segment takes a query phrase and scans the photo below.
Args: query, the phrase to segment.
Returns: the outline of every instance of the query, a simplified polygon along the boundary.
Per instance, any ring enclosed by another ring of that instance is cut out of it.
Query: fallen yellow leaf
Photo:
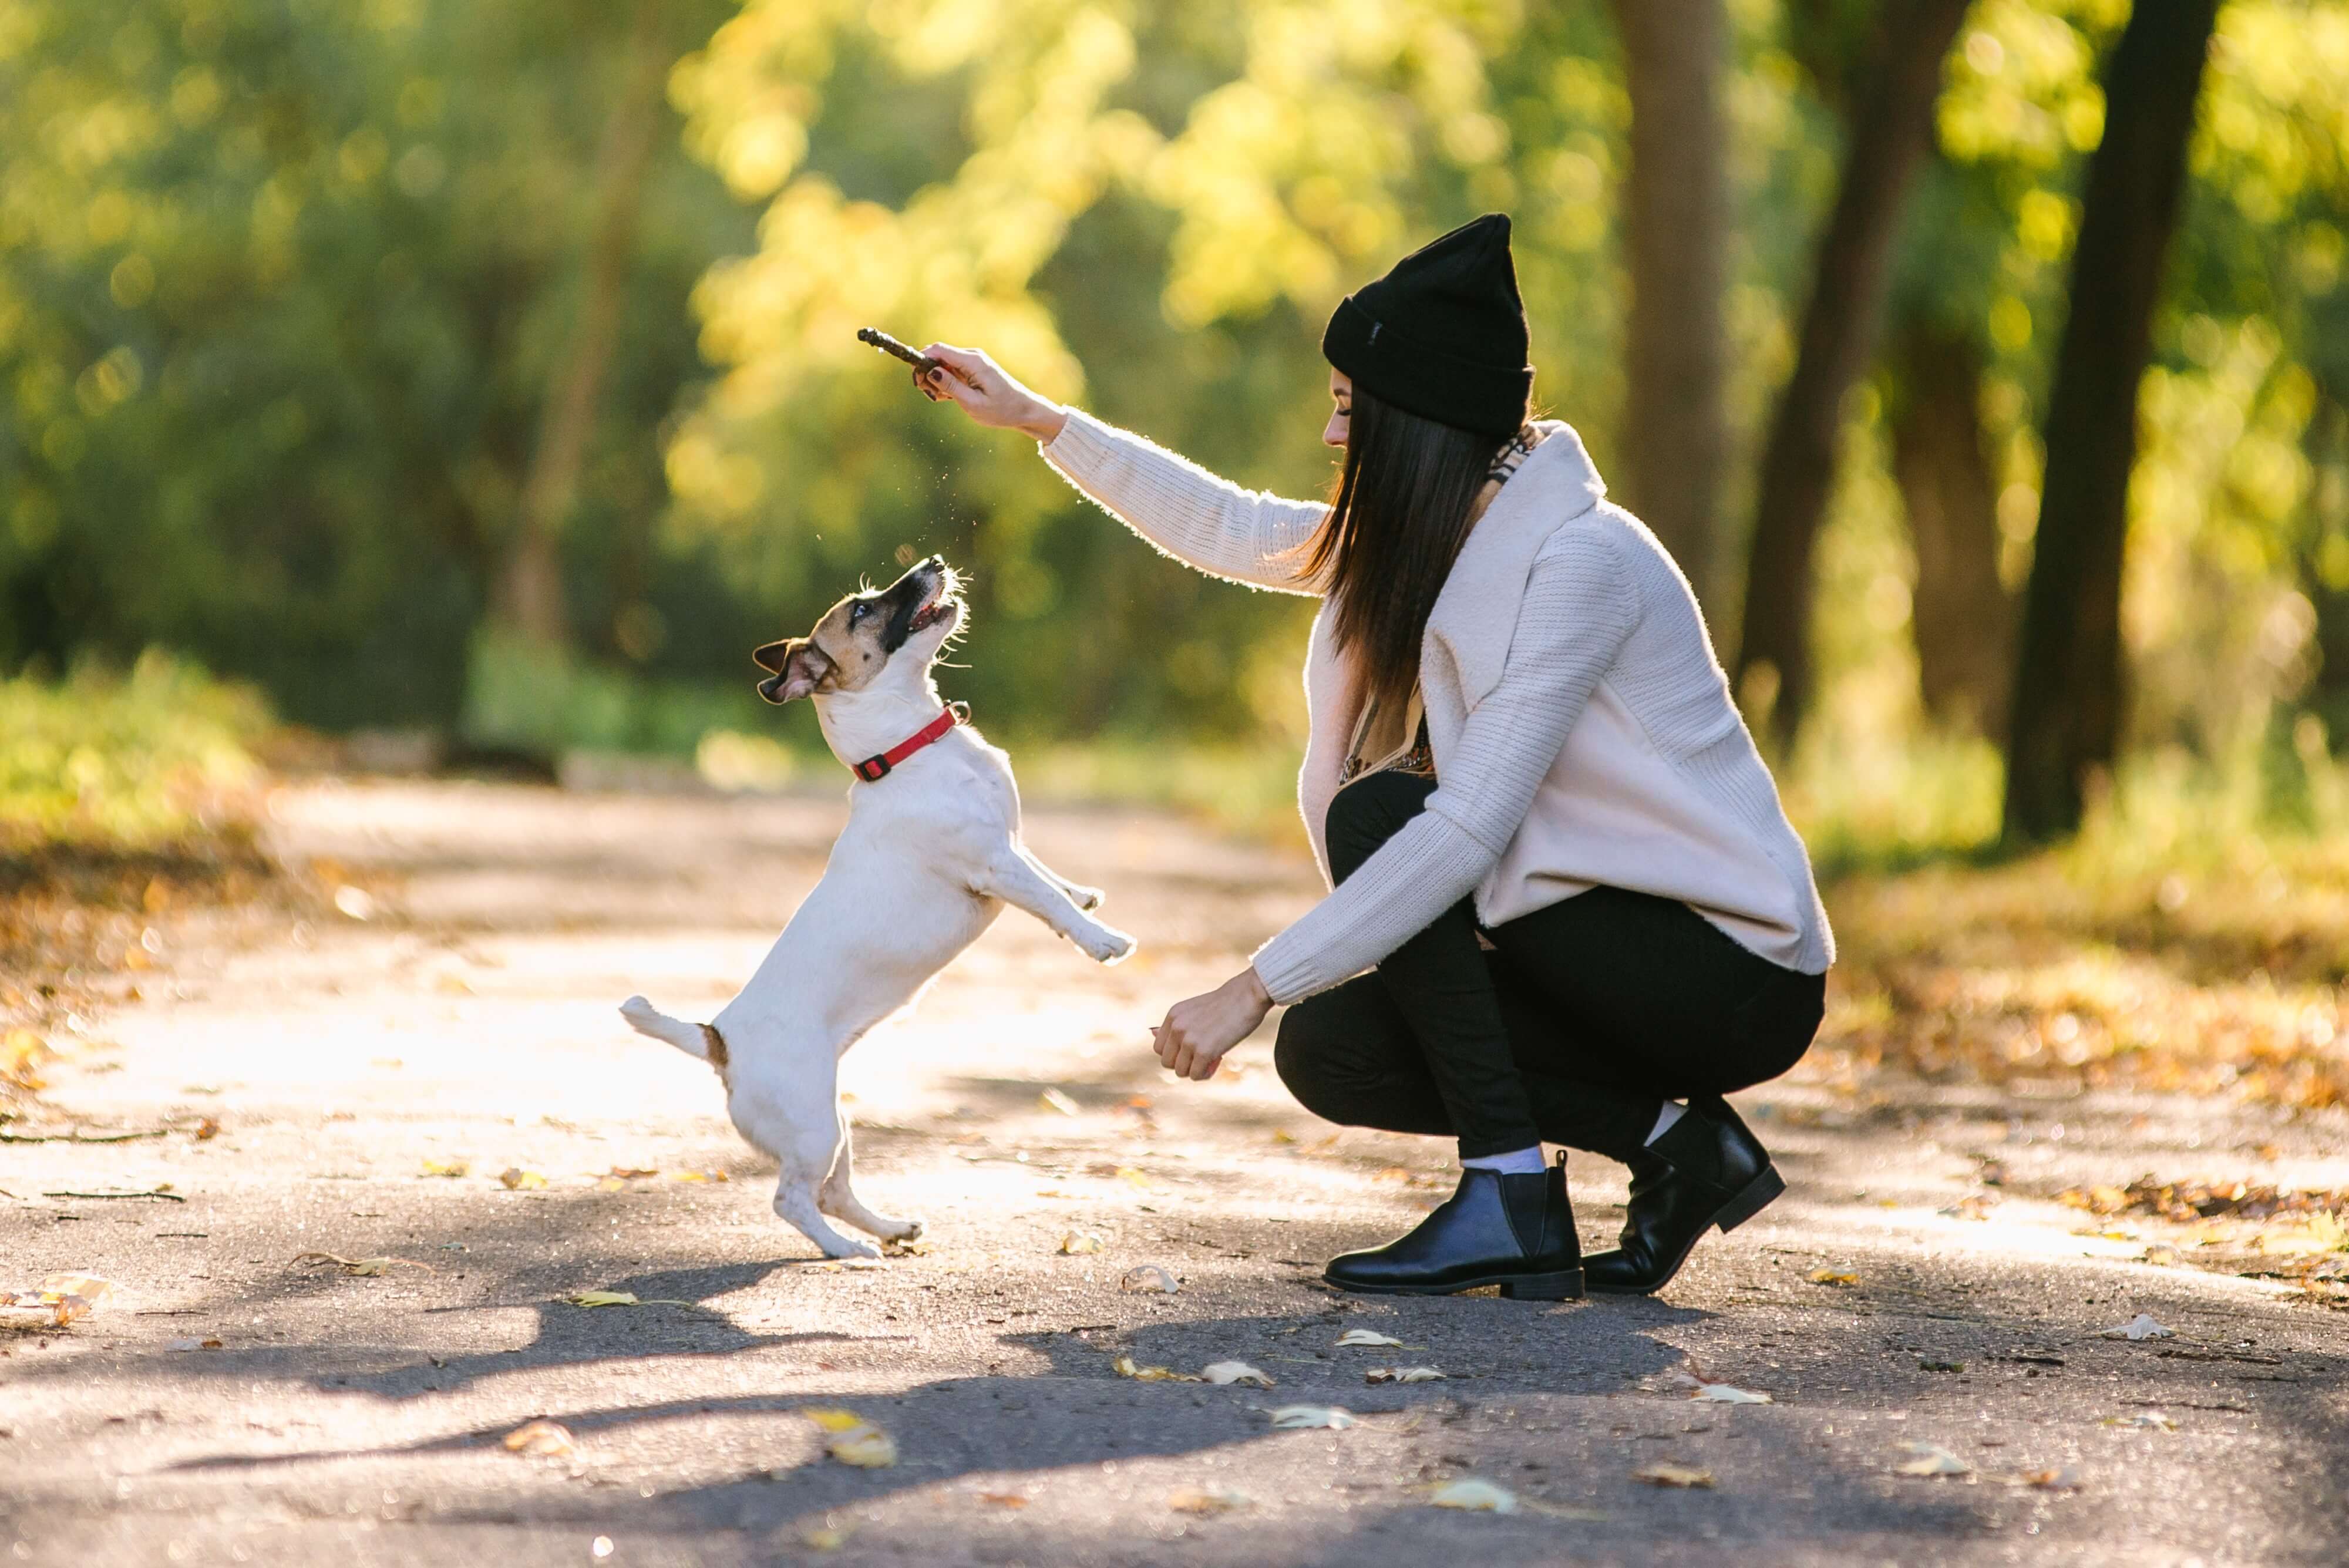
[[[1631,1479],[1654,1486],[1690,1489],[1716,1487],[1715,1476],[1710,1469],[1659,1460],[1631,1471]]]
[[[1515,1494],[1493,1482],[1475,1478],[1464,1478],[1437,1488],[1429,1499],[1434,1506],[1458,1510],[1507,1514],[1516,1512],[1518,1505]]]
[[[427,1159],[423,1162],[419,1174],[425,1177],[455,1179],[464,1177],[470,1171],[470,1161],[459,1158],[455,1159]]]
[[[1275,1380],[1260,1370],[1242,1361],[1228,1360],[1211,1364],[1203,1368],[1202,1378],[1210,1385],[1228,1385],[1245,1383],[1268,1388],[1275,1386]]]
[[[544,1419],[535,1419],[506,1434],[502,1442],[509,1450],[533,1457],[568,1458],[575,1454],[574,1439],[566,1428],[557,1423]]]
[[[1227,1489],[1208,1490],[1194,1487],[1183,1487],[1168,1495],[1167,1505],[1173,1511],[1197,1515],[1216,1514],[1253,1506],[1252,1500],[1244,1493]]]
[[[1176,1373],[1165,1366],[1144,1366],[1137,1365],[1131,1356],[1121,1355],[1112,1361],[1112,1369],[1119,1376],[1142,1381],[1173,1381],[1194,1382],[1202,1381],[1199,1377]]]
[[[548,1185],[546,1178],[539,1172],[517,1168],[510,1168],[500,1174],[499,1179],[502,1186],[509,1190],[543,1189]]]
[[[1120,1289],[1131,1293],[1178,1293],[1179,1286],[1172,1273],[1162,1266],[1145,1263],[1128,1271],[1121,1279]]]
[[[1057,1250],[1061,1255],[1073,1255],[1097,1253],[1103,1250],[1103,1242],[1098,1236],[1074,1231],[1064,1233]]]
[[[1046,1087],[1039,1096],[1039,1107],[1055,1111],[1064,1116],[1075,1116],[1081,1114],[1081,1107],[1071,1096],[1056,1087]]]
[[[1853,1286],[1860,1283],[1860,1277],[1855,1272],[1842,1272],[1828,1268],[1821,1268],[1812,1272],[1807,1277],[1811,1282],[1834,1286]]]
[[[828,1434],[825,1442],[826,1450],[836,1461],[860,1468],[885,1468],[895,1465],[898,1456],[895,1441],[886,1432],[853,1411],[833,1407],[806,1409],[800,1412]]]

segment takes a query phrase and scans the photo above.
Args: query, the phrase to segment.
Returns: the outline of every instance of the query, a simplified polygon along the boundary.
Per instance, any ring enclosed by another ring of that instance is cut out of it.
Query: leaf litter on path
[[[2140,1312],[2129,1322],[2101,1331],[2101,1338],[2124,1338],[2132,1342],[2176,1337],[2174,1330],[2159,1323],[2148,1314]]]
[[[1684,1385],[1690,1388],[1692,1401],[1741,1405],[1769,1404],[1774,1402],[1772,1395],[1744,1388],[1708,1377],[1692,1357],[1684,1355],[1683,1364],[1671,1372],[1664,1380],[1669,1384]]]
[[[1179,1293],[1179,1285],[1173,1274],[1164,1267],[1154,1264],[1143,1264],[1130,1270],[1120,1280],[1120,1290],[1130,1293],[1161,1293],[1169,1294]]]
[[[1061,1237],[1057,1251],[1060,1255],[1079,1255],[1098,1253],[1103,1251],[1104,1244],[1101,1238],[1091,1233],[1071,1231]]]
[[[0,1293],[0,1307],[47,1312],[56,1326],[64,1327],[94,1310],[115,1288],[112,1281],[93,1274],[61,1272],[47,1276],[33,1290]]]
[[[1894,1467],[1895,1473],[1905,1476],[1928,1478],[1971,1475],[1973,1468],[1959,1456],[1945,1448],[1924,1442],[1908,1442],[1899,1445],[1900,1451],[1907,1457]]]
[[[1432,1366],[1380,1366],[1367,1369],[1364,1376],[1365,1384],[1414,1384],[1446,1379],[1448,1375]]]
[[[2175,1418],[2162,1412],[2155,1411],[2106,1417],[2101,1424],[2115,1428],[2175,1431],[2178,1429],[2178,1424]]]
[[[1860,1276],[1856,1272],[1823,1267],[1811,1272],[1807,1277],[1810,1282],[1838,1287],[1855,1286],[1860,1283]]]
[[[1282,1429],[1344,1429],[1359,1424],[1356,1417],[1342,1407],[1309,1405],[1290,1405],[1268,1410],[1272,1427]]]
[[[1170,1493],[1167,1499],[1167,1507],[1172,1511],[1197,1515],[1211,1515],[1254,1507],[1253,1500],[1246,1494],[1231,1489],[1215,1488],[1182,1487]]]
[[[1251,1384],[1257,1386],[1268,1388],[1275,1386],[1275,1380],[1257,1368],[1243,1361],[1228,1360],[1211,1364],[1203,1368],[1202,1376],[1206,1383],[1213,1385]]]
[[[547,1177],[539,1172],[520,1168],[510,1168],[500,1174],[499,1179],[502,1187],[509,1190],[542,1189],[548,1186]]]
[[[1368,1329],[1358,1328],[1346,1331],[1335,1342],[1337,1347],[1378,1347],[1419,1348],[1404,1345],[1400,1339]]]
[[[169,1342],[168,1348],[172,1352],[212,1351],[223,1348],[223,1341],[216,1337],[190,1337],[175,1338]]]

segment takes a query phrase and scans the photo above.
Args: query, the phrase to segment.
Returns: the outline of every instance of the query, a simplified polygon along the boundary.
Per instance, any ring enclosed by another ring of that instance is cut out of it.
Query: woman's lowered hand
[[[1000,368],[983,351],[933,343],[922,351],[947,369],[915,372],[916,387],[933,400],[950,400],[958,404],[974,421],[984,426],[1019,430],[1042,443],[1054,440],[1066,423],[1067,410],[1038,396]]]
[[[1175,1003],[1155,1032],[1155,1053],[1164,1065],[1184,1077],[1204,1082],[1215,1074],[1223,1056],[1261,1024],[1273,1003],[1252,965],[1212,992]]]

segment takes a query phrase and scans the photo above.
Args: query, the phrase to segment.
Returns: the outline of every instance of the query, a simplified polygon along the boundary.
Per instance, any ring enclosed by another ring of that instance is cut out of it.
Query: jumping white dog
[[[1089,917],[1103,895],[1053,874],[1021,843],[1019,802],[1009,761],[939,699],[931,666],[965,615],[953,572],[936,556],[917,564],[887,589],[841,599],[806,637],[761,647],[752,657],[771,674],[758,688],[771,703],[811,697],[831,751],[855,773],[848,818],[820,881],[795,912],[750,982],[707,1024],[666,1016],[638,995],[619,1009],[632,1027],[712,1064],[726,1085],[730,1117],[747,1141],[781,1162],[773,1209],[831,1257],[877,1256],[876,1248],[835,1231],[826,1215],[889,1241],[912,1240],[922,1222],[874,1214],[852,1190],[851,1130],[836,1097],[837,1061],[868,1030],[914,1002],[942,968],[986,931],[1007,902],[1027,910],[1104,965],[1132,953],[1133,939]]]

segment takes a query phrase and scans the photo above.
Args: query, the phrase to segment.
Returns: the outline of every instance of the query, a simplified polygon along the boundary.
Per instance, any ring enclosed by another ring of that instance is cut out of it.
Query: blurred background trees
[[[1211,741],[1277,756],[1295,742],[1303,606],[1206,582],[1108,524],[1024,447],[922,402],[853,328],[982,345],[1023,377],[1248,483],[1313,494],[1328,484],[1319,327],[1334,301],[1418,241],[1484,210],[1512,212],[1544,405],[1570,421],[1689,570],[1744,701],[1797,792],[1870,815],[1877,838],[1931,847],[2063,831],[2131,759],[2250,775],[2288,814],[2349,719],[2349,0],[1717,0],[1536,5],[1518,0],[475,0],[0,1],[0,673],[171,647],[262,685],[290,717],[321,726],[430,725],[485,744],[690,751],[710,731],[760,725],[743,652],[914,554],[939,548],[976,575],[974,657],[949,682],[1006,739]]]

